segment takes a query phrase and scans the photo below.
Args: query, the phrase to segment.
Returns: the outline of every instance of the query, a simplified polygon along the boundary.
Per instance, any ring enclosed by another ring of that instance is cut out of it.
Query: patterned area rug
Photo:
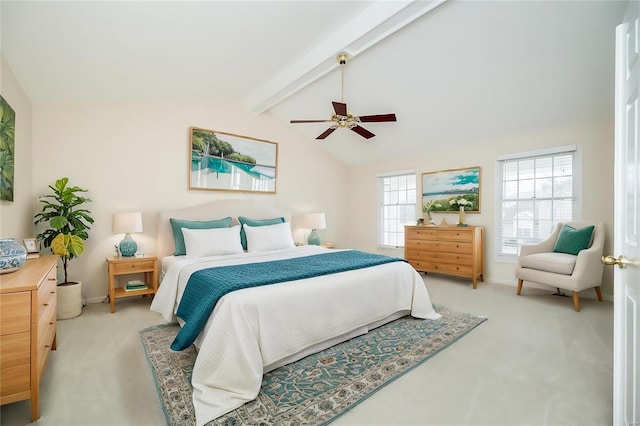
[[[208,424],[230,426],[267,424],[290,425],[321,425],[331,421],[365,399],[378,389],[419,365],[482,323],[486,318],[449,310],[443,307],[435,306],[436,310],[442,315],[441,321],[419,320],[409,317],[405,317],[373,330],[368,333],[267,373],[264,377],[259,395],[256,399]],[[190,380],[196,354],[194,345],[181,352],[174,352],[168,349],[178,330],[178,324],[165,324],[151,327],[140,331],[142,342],[153,373],[160,399],[169,425],[194,425],[195,421]]]

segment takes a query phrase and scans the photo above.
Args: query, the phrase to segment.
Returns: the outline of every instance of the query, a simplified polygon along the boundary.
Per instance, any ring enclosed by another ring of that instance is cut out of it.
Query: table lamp
[[[125,235],[119,245],[119,249],[122,256],[127,257],[134,256],[137,250],[137,244],[131,237],[130,233],[141,232],[143,231],[142,222],[142,217],[141,212],[129,212],[127,213],[118,213],[114,215],[113,222],[113,232],[116,234],[120,234],[124,233]]]
[[[308,237],[308,245],[321,245],[321,240],[320,236],[317,231],[319,229],[326,229],[326,222],[324,213],[313,213],[311,214],[307,214],[304,216],[304,220],[306,227],[312,229],[312,230]]]

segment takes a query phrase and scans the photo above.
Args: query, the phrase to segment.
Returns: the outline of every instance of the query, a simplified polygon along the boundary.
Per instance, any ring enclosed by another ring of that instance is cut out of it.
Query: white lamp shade
[[[114,215],[113,220],[113,233],[117,234],[130,233],[138,233],[143,231],[142,220],[142,216],[141,212],[130,212],[126,213],[118,213]]]
[[[312,229],[326,229],[326,222],[324,213],[313,213],[311,214],[306,214],[304,217],[304,221],[307,228]]]

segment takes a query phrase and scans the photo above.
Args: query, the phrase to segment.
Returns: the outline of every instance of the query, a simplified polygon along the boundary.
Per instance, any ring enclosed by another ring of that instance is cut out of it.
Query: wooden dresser
[[[28,399],[31,399],[31,414],[33,422],[39,418],[39,387],[40,379],[50,351],[56,349],[56,310],[57,256],[50,255],[28,260],[17,272],[0,275],[0,405]]]
[[[483,271],[483,227],[471,226],[466,227],[446,226],[405,226],[405,257],[417,271],[437,273],[472,278],[473,289],[477,288],[477,278],[484,282]]]

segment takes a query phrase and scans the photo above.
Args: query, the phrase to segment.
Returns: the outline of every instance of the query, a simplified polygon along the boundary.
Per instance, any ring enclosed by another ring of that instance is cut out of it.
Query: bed
[[[440,317],[434,310],[421,277],[407,262],[394,261],[365,268],[232,291],[219,299],[194,342],[198,352],[192,377],[194,407],[198,426],[202,425],[254,399],[258,394],[264,373],[364,333],[388,322],[409,314],[415,317],[435,320]],[[316,246],[289,247],[265,250],[198,256],[176,256],[170,219],[201,221],[232,217],[231,226],[237,225],[239,216],[262,219],[284,218],[286,224],[290,224],[290,214],[276,206],[244,200],[222,200],[184,209],[160,212],[158,216],[158,256],[161,260],[162,282],[150,308],[173,322],[181,300],[190,291],[185,288],[191,276],[229,267],[242,268],[255,266],[266,267],[284,262],[308,262],[319,255],[338,256],[338,251]],[[253,227],[247,227],[247,237],[255,240]],[[181,333],[188,327],[180,317]],[[273,225],[259,231],[264,232],[280,225]]]

